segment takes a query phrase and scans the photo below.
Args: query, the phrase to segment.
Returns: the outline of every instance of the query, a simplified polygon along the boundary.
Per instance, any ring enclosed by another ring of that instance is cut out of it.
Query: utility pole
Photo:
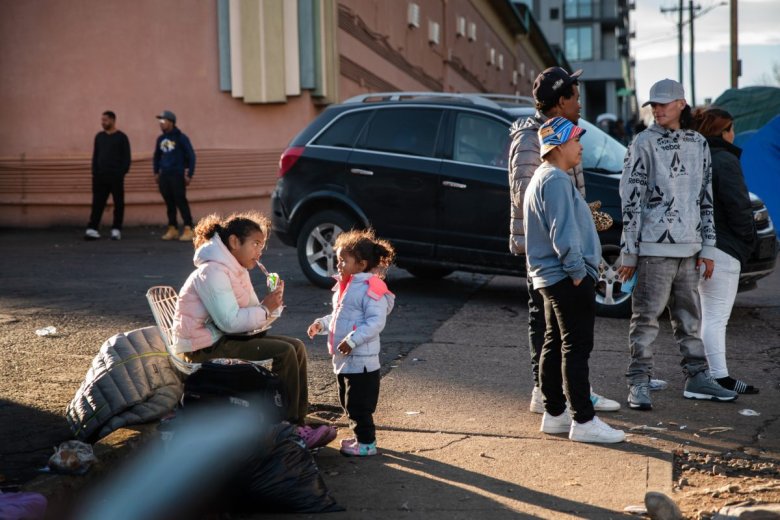
[[[678,13],[678,21],[677,25],[678,33],[678,80],[682,85],[683,81],[683,23],[682,19],[683,15],[683,0],[679,0],[679,6],[676,8],[672,7],[668,8],[660,8],[660,12],[663,13],[677,11]]]
[[[695,81],[695,63],[694,40],[694,7],[693,0],[689,0],[690,34],[690,74],[691,96],[691,106],[696,108]],[[700,10],[700,7],[696,8]]]
[[[741,74],[741,62],[738,58],[738,7],[737,9],[738,0],[730,0],[730,50],[731,88],[738,89],[738,79]]]

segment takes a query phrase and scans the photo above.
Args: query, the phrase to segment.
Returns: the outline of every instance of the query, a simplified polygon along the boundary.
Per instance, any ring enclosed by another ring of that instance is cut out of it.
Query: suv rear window
[[[341,116],[326,129],[313,143],[317,145],[352,148],[353,147],[364,124],[370,114],[368,110],[355,111]]]
[[[409,108],[388,110],[378,109],[371,121],[364,142],[365,149],[419,156],[430,157],[434,155],[439,126],[443,111],[439,109]]]

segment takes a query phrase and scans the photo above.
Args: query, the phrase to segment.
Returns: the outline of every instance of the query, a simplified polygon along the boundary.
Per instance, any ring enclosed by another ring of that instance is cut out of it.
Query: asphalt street
[[[624,404],[619,412],[601,415],[606,422],[630,432],[626,443],[612,446],[585,445],[538,432],[540,416],[527,412],[532,383],[528,366],[526,288],[522,279],[457,273],[437,282],[423,282],[396,268],[389,273],[388,285],[397,295],[397,305],[382,336],[382,391],[376,416],[380,457],[357,461],[339,456],[334,442],[316,457],[324,479],[338,501],[348,509],[339,518],[583,518],[624,518],[623,508],[640,503],[649,489],[672,494],[672,451],[677,448],[716,453],[734,451],[772,461],[780,460],[780,362],[777,352],[780,329],[780,273],[759,282],[759,289],[739,295],[729,329],[729,366],[733,374],[761,387],[761,394],[721,404],[683,399],[678,349],[665,319],[656,346],[656,376],[669,381],[669,389],[654,394],[653,412],[630,411],[625,407],[628,320],[597,318],[589,375],[595,390]],[[0,350],[0,473],[8,482],[28,480],[46,462],[53,446],[70,437],[63,414],[101,343],[115,333],[153,324],[144,296],[147,287],[159,284],[180,286],[192,268],[192,245],[159,241],[159,229],[128,228],[122,241],[83,242],[79,228],[44,230],[0,230]],[[331,292],[310,286],[298,269],[294,250],[272,240],[263,260],[269,270],[278,272],[286,282],[285,315],[272,326],[274,332],[302,337],[311,320],[328,312]],[[335,383],[322,336],[307,342],[310,358],[310,398],[314,411],[329,414],[340,428],[339,439],[350,434],[336,407]],[[56,336],[38,337],[34,331],[45,326],[57,326]],[[252,274],[259,291],[265,285],[259,273]],[[745,415],[745,408],[761,415]]]
[[[160,228],[125,228],[122,241],[83,241],[83,230],[75,228],[40,230],[0,229],[3,253],[0,257],[0,350],[2,354],[0,378],[0,473],[8,480],[26,480],[45,464],[54,446],[69,438],[63,410],[77,390],[100,344],[116,333],[154,324],[144,293],[152,285],[171,285],[178,289],[192,270],[192,244],[160,241]],[[417,346],[429,340],[436,329],[451,317],[490,277],[459,272],[439,282],[419,281],[401,269],[390,269],[388,284],[399,298],[382,338],[383,349],[381,361],[385,373]],[[298,267],[295,249],[284,246],[272,237],[263,258],[264,265],[285,280],[285,313],[273,324],[272,333],[304,338],[309,348],[309,384],[312,409],[339,412],[335,382],[324,338],[306,339],[306,329],[313,319],[329,313],[331,292],[310,285]],[[258,294],[265,290],[265,280],[257,268],[250,271]],[[52,337],[38,337],[34,330],[51,325],[59,331]]]

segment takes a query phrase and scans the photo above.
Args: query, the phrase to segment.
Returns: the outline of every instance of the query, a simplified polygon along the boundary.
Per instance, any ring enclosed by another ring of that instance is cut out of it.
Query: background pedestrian
[[[157,139],[153,159],[153,168],[156,180],[167,207],[168,228],[161,239],[170,240],[192,241],[193,237],[193,222],[188,201],[186,197],[186,189],[190,184],[194,173],[196,157],[189,139],[176,125],[176,115],[168,109],[157,115],[162,133]],[[184,227],[180,236],[177,220],[177,208],[181,215]]]
[[[116,128],[116,114],[112,111],[104,111],[101,117],[101,125],[103,130],[95,135],[91,165],[92,177],[92,204],[90,217],[85,234],[85,240],[95,240],[100,238],[99,229],[101,218],[107,202],[109,194],[112,196],[114,207],[111,235],[112,240],[120,240],[124,213],[124,177],[128,173],[131,162],[130,144],[126,135]]]

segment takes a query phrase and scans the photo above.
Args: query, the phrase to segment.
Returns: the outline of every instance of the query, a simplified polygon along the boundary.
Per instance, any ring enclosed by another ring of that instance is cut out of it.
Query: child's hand
[[[307,333],[310,339],[311,339],[316,335],[321,332],[323,328],[321,323],[319,321],[315,321],[307,328]]]
[[[267,294],[261,303],[271,312],[275,311],[278,308],[283,305],[284,281],[280,281],[275,290]]]
[[[346,340],[343,340],[337,347],[340,353],[344,355],[348,355],[352,352],[352,347],[348,344]]]

